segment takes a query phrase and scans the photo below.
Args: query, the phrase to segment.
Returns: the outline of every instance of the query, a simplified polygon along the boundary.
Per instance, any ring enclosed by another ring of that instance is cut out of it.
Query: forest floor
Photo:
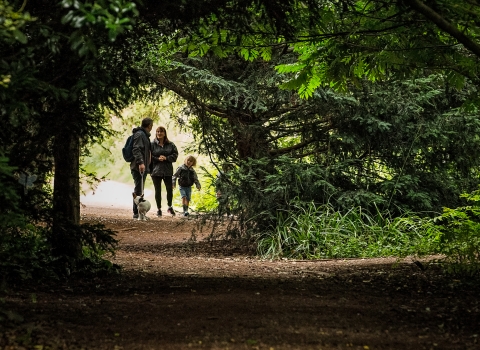
[[[213,241],[207,239],[212,230],[209,226],[200,231],[197,226],[199,219],[167,216],[157,218],[150,214],[152,220],[145,222],[133,221],[129,210],[88,206],[82,209],[82,222],[100,222],[117,232],[120,248],[112,261],[122,267],[121,273],[88,279],[76,278],[60,283],[12,286],[0,295],[0,305],[10,321],[0,322],[0,349],[112,349],[309,349],[479,349],[480,321],[479,282],[454,279],[444,275],[435,265],[423,270],[409,258],[399,261],[393,258],[301,261],[297,260],[263,260],[239,244],[218,239]],[[220,233],[223,228],[218,226],[215,233]]]

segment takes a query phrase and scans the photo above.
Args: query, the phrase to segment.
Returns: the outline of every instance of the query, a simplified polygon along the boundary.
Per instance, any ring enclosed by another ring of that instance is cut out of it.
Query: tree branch
[[[226,109],[222,109],[214,108],[200,101],[195,95],[188,92],[181,88],[176,84],[172,83],[167,79],[163,76],[157,75],[151,79],[157,84],[165,87],[180,96],[186,100],[191,102],[208,112],[219,117],[228,119],[229,117],[228,111]]]
[[[423,1],[417,0],[405,0],[405,3],[409,4],[412,8],[423,15],[443,31],[449,34],[474,54],[480,58],[480,46],[459,30],[435,11],[424,3]]]
[[[280,155],[289,153],[289,152],[303,148],[314,142],[318,141],[318,139],[314,138],[315,139],[311,139],[304,141],[292,146],[279,149],[271,149],[268,151],[269,155]],[[317,147],[316,151],[324,151],[328,149],[324,146],[322,149],[318,148]]]

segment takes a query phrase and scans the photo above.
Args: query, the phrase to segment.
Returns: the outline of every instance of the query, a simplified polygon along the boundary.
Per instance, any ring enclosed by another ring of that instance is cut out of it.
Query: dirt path
[[[101,209],[90,206],[82,209],[82,221],[87,222],[101,222],[118,232],[120,248],[114,262],[124,267],[120,275],[86,280],[77,279],[64,284],[17,288],[5,295],[5,306],[24,319],[13,326],[0,325],[0,349],[197,349],[480,349],[478,338],[480,331],[479,286],[446,278],[433,269],[421,270],[409,260],[396,263],[394,259],[299,261],[265,261],[248,254],[240,247],[220,241],[207,242],[208,228],[202,232],[196,231],[195,220],[169,217],[155,218],[147,222],[132,221],[129,209]],[[197,240],[191,240],[193,231]]]

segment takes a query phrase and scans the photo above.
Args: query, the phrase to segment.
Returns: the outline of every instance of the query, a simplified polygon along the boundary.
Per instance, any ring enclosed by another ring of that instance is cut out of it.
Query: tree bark
[[[80,139],[74,132],[64,131],[56,135],[54,145],[54,181],[53,204],[53,244],[56,255],[65,255],[74,258],[79,258],[81,255],[81,242],[75,229],[80,224],[80,196],[79,173],[80,143]]]

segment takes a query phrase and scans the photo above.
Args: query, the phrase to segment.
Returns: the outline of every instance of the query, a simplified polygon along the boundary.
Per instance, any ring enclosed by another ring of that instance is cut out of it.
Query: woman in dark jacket
[[[151,172],[151,175],[155,190],[155,198],[157,206],[157,216],[162,216],[161,205],[161,182],[164,182],[167,194],[168,213],[175,216],[175,212],[172,207],[172,200],[173,196],[172,185],[173,167],[172,163],[176,161],[178,156],[178,151],[174,143],[170,142],[167,137],[166,129],[162,126],[161,126],[156,129],[156,136],[151,145],[151,151],[153,164],[153,168]]]

